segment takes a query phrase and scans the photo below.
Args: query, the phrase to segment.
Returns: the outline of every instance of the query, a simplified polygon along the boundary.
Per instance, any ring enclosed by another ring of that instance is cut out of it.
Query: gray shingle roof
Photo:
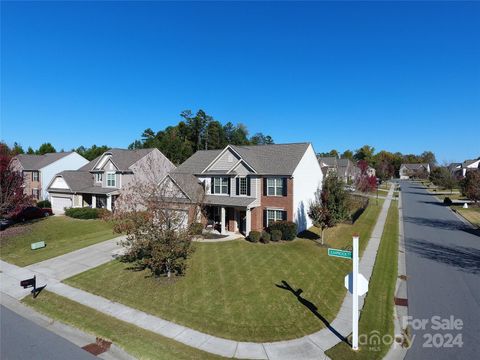
[[[469,166],[478,161],[478,159],[474,159],[472,160],[466,160],[462,163],[462,167],[464,167],[464,168]]]
[[[336,161],[339,160],[335,157],[317,157],[318,160],[321,166],[324,164],[327,166],[332,167],[333,167],[337,166],[338,162]]]
[[[249,165],[253,167],[258,174],[265,175],[292,175],[294,171],[304,154],[310,144],[308,143],[293,143],[289,144],[255,145],[251,146],[242,146],[230,145]],[[179,173],[200,174],[223,150],[210,150],[198,151],[173,171]]]
[[[205,204],[218,205],[232,206],[236,206],[245,207],[249,205],[254,201],[255,201],[255,198],[249,197],[232,197],[228,196],[210,195],[206,195],[205,198]]]
[[[58,175],[62,176],[65,181],[73,192],[77,192],[83,189],[88,187],[93,186],[93,175],[87,171],[71,170],[67,170],[59,173]],[[49,188],[49,190],[53,188]]]
[[[74,152],[58,152],[56,153],[49,153],[42,155],[20,154],[15,157],[20,163],[24,170],[39,170],[48,165]]]
[[[428,168],[429,166],[429,164],[425,163],[417,163],[415,164],[401,164],[401,167],[406,167],[408,169],[413,170],[417,170],[423,168],[421,167]]]
[[[117,166],[119,171],[128,171],[130,167],[139,160],[155,149],[150,148],[148,149],[136,149],[132,150],[124,149],[118,149],[114,148],[109,150],[105,152],[102,156],[108,153],[112,155],[111,159],[116,166]],[[99,156],[90,168],[86,168],[89,170],[93,170],[93,168],[101,156]]]
[[[201,184],[199,184],[198,179],[194,175],[185,173],[181,173],[171,172],[169,175],[177,184],[187,195],[193,202],[199,201],[204,192]]]

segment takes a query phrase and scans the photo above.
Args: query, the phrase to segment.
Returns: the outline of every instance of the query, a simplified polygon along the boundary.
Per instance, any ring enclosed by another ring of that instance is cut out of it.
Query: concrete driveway
[[[407,359],[472,359],[480,357],[480,234],[470,226],[463,222],[451,211],[425,190],[421,185],[401,180],[403,207],[409,309],[409,314],[416,320],[412,321],[414,339],[412,347],[407,354]]]

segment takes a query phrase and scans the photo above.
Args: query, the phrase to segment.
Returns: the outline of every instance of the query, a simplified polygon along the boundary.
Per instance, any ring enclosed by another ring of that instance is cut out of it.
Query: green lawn
[[[3,232],[0,241],[0,258],[5,261],[21,266],[25,266],[67,253],[117,236],[113,233],[112,226],[106,222],[101,220],[85,220],[75,219],[63,216],[56,216],[42,219],[29,223],[18,225]],[[37,250],[31,250],[30,244],[39,241],[45,241],[47,247]]]
[[[397,272],[398,240],[398,212],[397,203],[392,202],[389,211],[374,267],[374,271],[369,284],[369,289],[361,315],[359,322],[359,334],[371,334],[375,331],[382,337],[387,334],[393,336],[394,329],[393,318],[393,304]],[[385,344],[377,346],[372,346],[359,344],[361,348],[357,351],[353,351],[350,346],[342,342],[326,352],[326,355],[335,360],[340,359],[351,359],[355,360],[360,359],[382,359],[388,351],[391,344]]]
[[[42,291],[40,295],[35,299],[31,297],[27,297],[22,301],[40,312],[54,319],[71,325],[94,335],[111,341],[138,359],[168,359],[172,360],[191,359],[220,359],[220,357],[195,349],[175,341],[119,320],[72,301],[63,297],[47,291]]]
[[[479,206],[469,205],[469,209],[465,209],[461,206],[455,206],[454,209],[471,223],[476,226],[480,227],[480,208]]]
[[[169,282],[165,279],[160,280],[149,277],[149,273],[129,270],[130,265],[116,260],[66,280],[66,283],[200,331],[222,337],[243,341],[271,341],[294,338],[314,332],[324,327],[323,323],[289,291],[275,286],[285,281],[293,288],[303,290],[302,297],[316,305],[319,313],[329,321],[333,320],[343,300],[345,293],[343,278],[350,270],[351,264],[349,260],[327,257],[327,249],[310,240],[298,239],[292,242],[254,244],[243,240],[221,243],[197,243],[195,253],[189,261],[189,268],[186,276]],[[378,206],[372,203],[353,226],[344,224],[328,231],[328,242],[335,248],[347,248],[351,243],[351,233],[359,232],[363,249],[378,215],[382,202]]]

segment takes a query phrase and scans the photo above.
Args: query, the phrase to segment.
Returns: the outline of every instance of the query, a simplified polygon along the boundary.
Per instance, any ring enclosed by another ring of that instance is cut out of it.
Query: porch
[[[222,235],[233,234],[241,234],[245,236],[248,235],[251,229],[251,209],[247,207],[240,207],[212,205],[208,205],[205,209],[206,219],[206,230],[217,231]]]

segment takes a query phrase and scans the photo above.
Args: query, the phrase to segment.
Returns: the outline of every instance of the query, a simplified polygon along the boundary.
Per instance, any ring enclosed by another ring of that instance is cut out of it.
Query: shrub
[[[261,233],[258,231],[250,231],[248,237],[250,241],[255,243],[259,241],[261,237]]]
[[[37,203],[37,207],[42,208],[51,208],[51,202],[48,200],[44,200],[42,201],[38,201]]]
[[[273,230],[277,230],[281,231],[283,240],[290,240],[288,241],[295,239],[295,238],[297,234],[297,224],[293,222],[289,221],[278,221],[269,226],[269,231],[272,232]]]
[[[454,203],[453,202],[449,197],[445,197],[443,203],[448,206],[450,206]]]
[[[204,227],[202,223],[195,222],[190,224],[189,229],[190,234],[195,235],[202,235],[203,229]]]
[[[271,235],[268,232],[264,231],[263,230],[261,238],[261,242],[267,244],[265,243],[269,243],[271,239]]]
[[[280,241],[282,238],[282,232],[279,230],[271,230],[271,240],[274,241]]]
[[[107,217],[110,213],[111,212],[106,209],[102,209],[85,207],[83,208],[70,208],[65,210],[65,215],[73,218],[82,219],[94,219]]]

